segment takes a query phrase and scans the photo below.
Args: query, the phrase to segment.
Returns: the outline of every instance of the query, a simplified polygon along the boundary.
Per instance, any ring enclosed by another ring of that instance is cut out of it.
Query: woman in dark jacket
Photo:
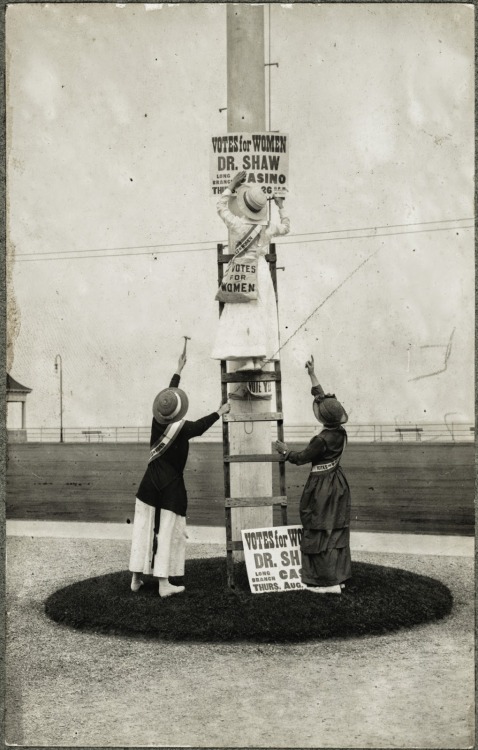
[[[185,562],[187,494],[183,474],[188,456],[190,439],[200,436],[216,422],[221,415],[230,411],[230,405],[226,403],[221,405],[218,410],[196,421],[184,420],[188,407],[188,396],[179,388],[180,374],[186,362],[186,357],[184,353],[179,360],[177,369],[168,388],[161,391],[154,400],[149,462],[137,493],[129,568],[132,573],[131,589],[136,592],[142,585],[141,574],[151,574],[159,579],[159,596],[166,597],[184,592],[184,587],[172,585],[168,577],[183,577]]]
[[[275,446],[278,452],[285,456],[285,460],[297,465],[312,463],[312,468],[300,501],[300,517],[304,531],[301,544],[302,560],[301,580],[312,592],[340,594],[346,580],[351,577],[350,534],[350,490],[345,476],[340,465],[340,459],[347,441],[347,434],[342,425],[347,422],[348,417],[342,405],[332,394],[325,394],[314,373],[314,361],[313,357],[305,364],[312,382],[313,408],[316,417],[324,426],[323,430],[311,440],[306,449],[300,452],[290,451],[285,443],[276,440]]]

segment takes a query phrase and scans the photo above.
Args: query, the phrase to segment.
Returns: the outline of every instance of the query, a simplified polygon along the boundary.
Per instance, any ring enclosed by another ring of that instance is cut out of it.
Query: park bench
[[[400,428],[395,428],[395,432],[398,432],[400,441],[403,441],[403,433],[415,433],[416,435],[416,440],[419,441],[421,440],[421,434],[424,430],[422,428],[414,427],[404,427]]]
[[[85,438],[87,442],[91,442],[91,436],[97,436],[98,442],[102,442],[103,440],[103,434],[101,430],[83,430],[82,432],[85,436]]]

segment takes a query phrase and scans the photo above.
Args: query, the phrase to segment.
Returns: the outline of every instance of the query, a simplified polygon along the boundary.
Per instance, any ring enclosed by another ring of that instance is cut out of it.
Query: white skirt
[[[265,358],[275,360],[279,360],[279,346],[277,308],[273,285],[268,264],[264,257],[260,256],[258,260],[258,299],[245,303],[226,303],[221,315],[211,358],[222,360],[229,360],[249,358]]]
[[[153,561],[153,551],[155,508],[136,498],[132,540],[129,565],[130,571],[163,578],[184,576],[186,543],[187,536],[186,529],[186,519],[168,510],[161,509],[159,531],[157,537],[157,550]]]

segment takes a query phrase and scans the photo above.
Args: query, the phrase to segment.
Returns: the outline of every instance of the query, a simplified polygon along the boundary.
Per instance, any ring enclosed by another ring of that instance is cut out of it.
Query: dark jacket
[[[328,463],[340,457],[342,453],[346,439],[346,433],[343,427],[325,428],[317,435],[313,437],[306,448],[302,452],[290,451],[287,456],[287,460],[292,463],[298,465],[302,465],[308,463],[315,465],[319,463]]]
[[[182,516],[186,516],[187,504],[187,494],[183,476],[183,472],[187,461],[189,449],[189,440],[201,435],[211,427],[219,418],[219,414],[215,412],[195,421],[185,421],[178,435],[165,453],[151,462],[148,466],[139,487],[137,494],[138,499],[149,505],[159,508],[164,508]],[[158,423],[153,417],[150,443],[150,447],[160,438],[167,425]],[[168,387],[179,387],[180,378],[178,374],[174,374]]]

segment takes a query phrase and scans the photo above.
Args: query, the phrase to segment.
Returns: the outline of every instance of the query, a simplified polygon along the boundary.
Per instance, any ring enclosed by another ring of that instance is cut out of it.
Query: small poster
[[[303,532],[302,526],[279,526],[270,528],[241,530],[246,565],[250,587],[252,593],[266,593],[296,590],[305,588],[300,579],[301,560],[300,544]]]
[[[216,196],[220,195],[236,173],[240,171],[247,171],[246,183],[251,184],[257,184],[269,195],[285,196],[287,192],[288,176],[288,136],[280,133],[268,132],[260,133],[233,133],[225,135],[212,136],[210,144],[210,170],[212,194]]]

